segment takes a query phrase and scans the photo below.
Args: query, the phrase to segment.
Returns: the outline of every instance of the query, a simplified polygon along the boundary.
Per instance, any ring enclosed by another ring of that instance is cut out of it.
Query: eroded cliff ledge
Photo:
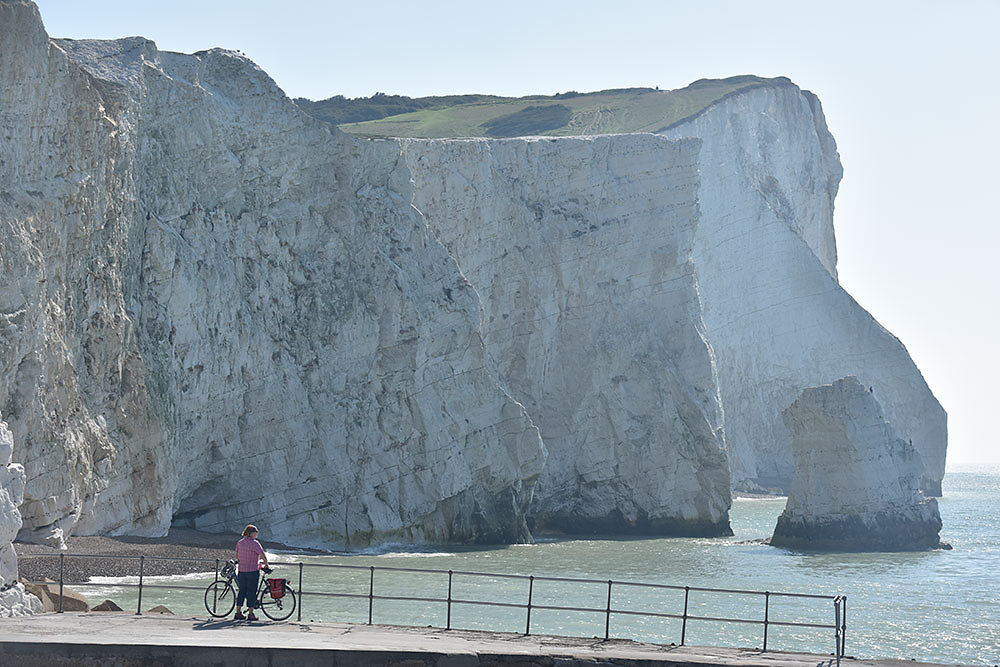
[[[22,538],[57,541],[67,533],[163,534],[172,522],[212,531],[234,531],[254,519],[286,543],[353,548],[381,542],[504,542],[528,539],[528,525],[568,531],[715,535],[729,532],[730,488],[788,488],[793,477],[790,438],[780,413],[804,389],[854,374],[876,390],[892,423],[925,460],[924,490],[939,492],[945,453],[945,416],[903,347],[837,285],[832,211],[842,168],[816,98],[783,79],[737,91],[657,134],[493,140],[358,139],[303,113],[259,68],[235,52],[166,53],[141,37],[110,41],[50,40],[29,1],[0,0],[0,161],[0,365],[0,404],[21,447],[27,476]]]

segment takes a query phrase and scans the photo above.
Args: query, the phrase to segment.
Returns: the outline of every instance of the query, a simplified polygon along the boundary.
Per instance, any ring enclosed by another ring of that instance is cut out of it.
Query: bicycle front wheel
[[[265,587],[260,600],[260,609],[270,620],[281,621],[288,619],[292,614],[296,607],[296,601],[295,592],[289,587],[287,587],[282,597],[277,599],[271,598]]]
[[[205,606],[209,614],[214,617],[224,617],[229,615],[234,609],[236,600],[236,593],[230,581],[218,580],[208,586],[205,593]]]

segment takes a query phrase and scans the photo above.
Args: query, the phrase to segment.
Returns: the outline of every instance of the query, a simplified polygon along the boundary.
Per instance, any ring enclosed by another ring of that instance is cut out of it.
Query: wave
[[[207,577],[215,577],[215,572],[210,570],[203,572],[173,575],[156,575],[154,576],[146,575],[142,578],[144,583],[161,581],[170,581],[168,582],[203,580]],[[102,584],[110,586],[119,585],[137,585],[140,578],[136,575],[130,575],[128,576],[96,576],[90,577],[88,583],[93,584]]]

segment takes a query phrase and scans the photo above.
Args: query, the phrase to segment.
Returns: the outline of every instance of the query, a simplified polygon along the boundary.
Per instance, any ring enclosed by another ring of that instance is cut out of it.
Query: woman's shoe
[[[247,616],[247,620],[252,621],[257,621],[258,619],[256,615],[251,611],[253,610],[249,611]]]
[[[238,610],[234,616],[234,620],[243,620],[246,618],[242,612]]]

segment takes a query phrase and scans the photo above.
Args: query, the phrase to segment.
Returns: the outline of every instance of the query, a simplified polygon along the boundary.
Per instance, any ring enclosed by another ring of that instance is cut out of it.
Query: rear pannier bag
[[[281,578],[271,578],[266,579],[269,589],[270,597],[273,599],[279,599],[283,597],[285,590],[286,580]]]

